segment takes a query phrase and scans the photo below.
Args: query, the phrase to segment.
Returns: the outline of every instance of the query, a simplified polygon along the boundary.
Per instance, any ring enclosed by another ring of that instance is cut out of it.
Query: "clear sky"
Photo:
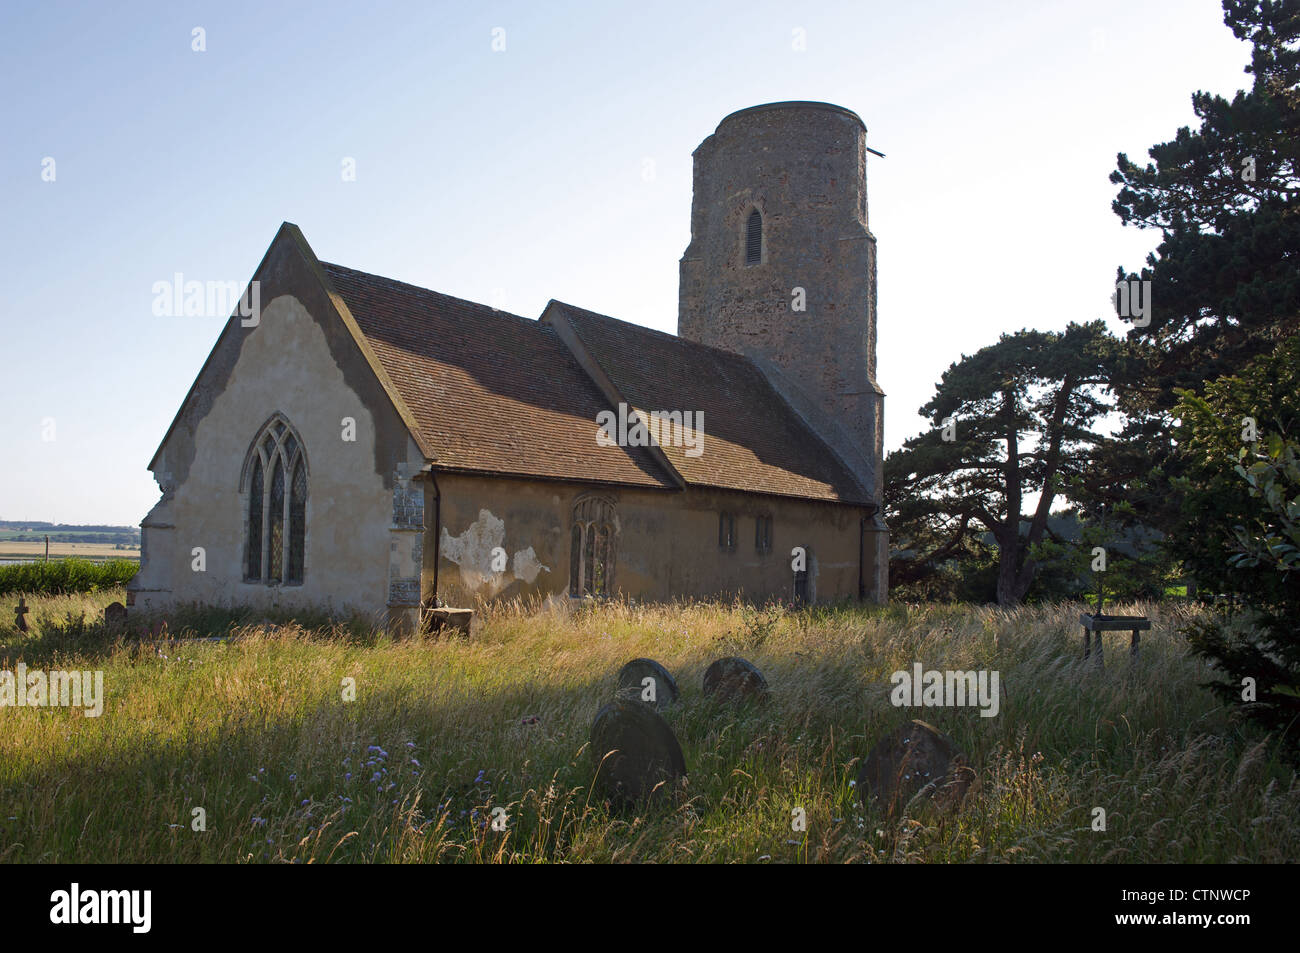
[[[1145,158],[1145,149],[1194,121],[1189,98],[1197,88],[1228,95],[1247,84],[1248,46],[1230,35],[1216,0],[1093,0],[1089,2],[952,2],[358,3],[64,3],[4,1],[0,14],[3,144],[0,148],[1,426],[0,519],[137,524],[159,496],[146,466],[223,325],[224,318],[155,317],[152,286],[177,274],[204,281],[248,281],[282,220],[298,223],[319,257],[535,317],[552,297],[658,329],[676,331],[678,261],[688,242],[692,151],[726,113],[761,102],[808,99],[839,103],[864,117],[870,146],[888,155],[868,165],[869,223],[879,242],[879,380],[886,393],[887,450],[926,426],[916,413],[950,363],[1012,331],[1105,317],[1116,265],[1137,266],[1158,237],[1121,226],[1110,210],[1115,153]],[[343,160],[355,160],[355,181],[344,181]],[[194,51],[194,28],[202,28],[206,50]]]

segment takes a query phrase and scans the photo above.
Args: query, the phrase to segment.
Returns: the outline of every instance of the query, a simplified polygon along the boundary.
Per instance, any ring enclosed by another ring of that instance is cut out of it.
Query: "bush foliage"
[[[117,559],[98,563],[79,558],[67,558],[42,562],[21,563],[0,567],[0,596],[18,593],[48,595],[60,595],[93,592],[125,585],[138,572],[139,564],[132,560]]]

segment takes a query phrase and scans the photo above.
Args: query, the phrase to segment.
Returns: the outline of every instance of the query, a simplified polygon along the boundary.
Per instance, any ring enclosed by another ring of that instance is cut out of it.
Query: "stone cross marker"
[[[25,617],[29,610],[25,603],[25,598],[20,596],[19,604],[14,608],[16,625],[17,629],[21,632],[28,632],[29,630]]]
[[[705,694],[724,701],[739,700],[764,700],[768,692],[768,684],[761,672],[751,663],[742,657],[727,657],[715,661],[706,670],[703,677],[703,689]]]
[[[618,697],[629,697],[650,704],[657,710],[661,710],[675,703],[679,696],[678,686],[674,678],[666,668],[656,661],[645,658],[637,658],[627,663],[618,674]]]
[[[599,710],[592,727],[590,751],[596,771],[596,782],[609,798],[624,804],[632,804],[669,797],[687,770],[679,743],[666,721],[649,704],[620,696]]]

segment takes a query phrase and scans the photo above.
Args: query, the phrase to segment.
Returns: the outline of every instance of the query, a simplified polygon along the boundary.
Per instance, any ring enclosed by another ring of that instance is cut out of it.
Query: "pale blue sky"
[[[151,286],[177,272],[202,280],[247,282],[282,220],[297,222],[319,257],[536,317],[550,297],[674,332],[679,258],[688,241],[692,151],[726,113],[765,101],[803,99],[833,101],[862,115],[871,146],[889,155],[869,164],[870,225],[879,243],[879,380],[886,393],[886,445],[892,449],[925,426],[916,413],[949,363],[1010,331],[1105,317],[1116,264],[1138,265],[1157,237],[1121,227],[1109,209],[1115,153],[1144,157],[1146,148],[1194,120],[1189,97],[1196,88],[1229,94],[1247,83],[1248,46],[1231,37],[1215,0],[1102,0],[1098,2],[588,3],[6,3],[0,13],[0,80],[5,91],[0,159],[0,260],[6,293],[0,303],[5,463],[0,469],[0,518],[137,524],[159,495],[145,467],[219,332],[223,318],[154,317]],[[342,181],[343,157],[356,159],[356,182]],[[206,30],[206,52],[191,50],[193,27]],[[55,159],[56,181],[41,180],[44,158]],[[491,49],[496,27],[505,30],[505,51]],[[794,50],[794,29],[804,30],[807,50]]]

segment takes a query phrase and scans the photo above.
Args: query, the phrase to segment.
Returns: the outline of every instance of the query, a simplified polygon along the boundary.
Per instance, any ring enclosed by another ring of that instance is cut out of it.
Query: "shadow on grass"
[[[187,713],[177,713],[174,733],[151,732],[128,745],[115,740],[111,704],[90,731],[104,730],[111,736],[75,755],[52,756],[0,771],[0,862],[348,862],[512,859],[559,860],[576,840],[602,847],[602,836],[612,830],[673,829],[682,805],[653,804],[630,813],[592,790],[595,771],[585,745],[596,698],[614,689],[610,679],[602,678],[557,688],[511,688],[482,699],[460,694],[430,703],[398,689],[364,691],[350,704],[328,694],[305,700],[301,713],[275,719],[258,710],[224,711],[218,725],[186,724]],[[507,810],[509,836],[490,827],[497,807]],[[193,831],[194,808],[202,808],[207,831]],[[72,712],[50,711],[48,717],[81,718]]]
[[[324,612],[281,612],[194,606],[149,616],[132,615],[126,622],[108,623],[101,613],[65,612],[62,617],[40,616],[30,623],[31,631],[24,635],[11,630],[8,641],[0,644],[0,667],[10,666],[19,660],[33,667],[72,655],[85,660],[105,659],[121,649],[152,651],[156,644],[173,640],[230,639],[257,628],[293,627],[308,635],[359,646],[372,646],[387,636],[358,616],[340,617]]]

